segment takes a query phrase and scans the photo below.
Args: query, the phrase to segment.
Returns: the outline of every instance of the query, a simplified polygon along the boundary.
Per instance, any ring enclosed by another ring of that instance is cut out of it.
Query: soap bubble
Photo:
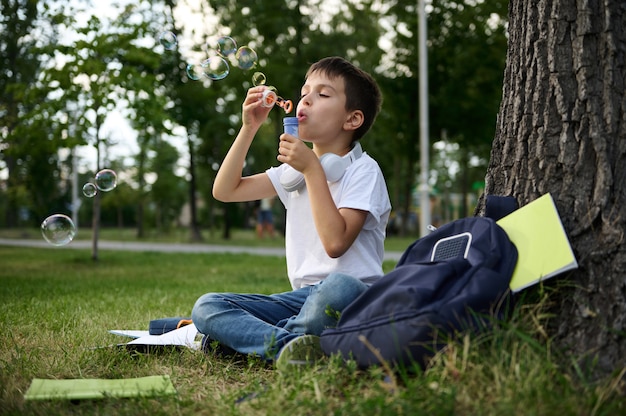
[[[217,41],[217,52],[222,56],[226,57],[236,52],[237,50],[237,46],[235,40],[228,36],[221,36]]]
[[[41,224],[41,231],[44,238],[50,245],[59,246],[65,245],[72,241],[76,233],[76,228],[72,220],[67,216],[63,214],[55,214],[46,218]]]
[[[266,81],[266,76],[261,72],[255,72],[252,77],[252,82],[254,86],[256,86],[265,85]]]
[[[89,182],[84,185],[82,189],[83,193],[85,196],[90,198],[94,197],[97,193],[97,189],[96,185],[90,182]]]
[[[256,65],[257,61],[257,55],[255,51],[251,48],[247,46],[241,46],[237,51],[235,55],[236,60],[239,68],[246,70],[248,70],[252,68]]]
[[[202,66],[204,73],[209,79],[214,80],[220,80],[225,78],[230,73],[230,68],[226,60],[220,56],[212,56],[203,62]]]
[[[116,187],[117,183],[117,177],[116,173],[112,170],[108,169],[103,169],[96,174],[95,179],[95,183],[98,189],[104,192],[110,191]]]
[[[169,31],[163,31],[159,36],[159,41],[163,47],[167,50],[174,50],[177,44],[177,40],[176,36],[173,32]]]
[[[200,79],[204,73],[204,71],[201,64],[195,64],[189,63],[186,68],[186,72],[189,79],[196,81]]]

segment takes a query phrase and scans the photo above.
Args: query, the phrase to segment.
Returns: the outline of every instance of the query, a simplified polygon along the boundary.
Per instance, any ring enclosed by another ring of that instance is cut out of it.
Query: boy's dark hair
[[[364,120],[362,125],[354,132],[353,141],[360,140],[371,127],[381,108],[382,99],[380,90],[375,80],[366,72],[358,68],[348,61],[340,57],[326,57],[311,65],[306,74],[307,79],[311,73],[320,72],[331,78],[340,77],[344,80],[346,99],[346,110],[350,111],[355,110],[361,110],[364,115]]]

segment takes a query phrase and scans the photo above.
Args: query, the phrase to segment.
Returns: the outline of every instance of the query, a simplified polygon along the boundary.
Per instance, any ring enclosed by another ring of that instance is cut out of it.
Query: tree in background
[[[443,140],[459,145],[459,161],[461,183],[453,183],[454,191],[462,193],[464,201],[471,182],[470,170],[481,179],[486,163],[482,165],[483,169],[471,169],[469,160],[477,157],[483,161],[487,160],[489,146],[494,134],[497,110],[501,97],[501,86],[506,54],[506,1],[491,1],[443,0],[430,3],[427,12],[430,144]],[[389,184],[395,213],[407,222],[414,207],[413,200],[419,169],[419,119],[418,78],[417,1],[396,0],[384,3],[383,20],[386,30],[384,38],[386,54],[380,64],[380,79],[385,98],[381,119],[374,128],[382,143],[376,147],[377,155],[384,154],[389,156],[379,159],[389,169],[384,172],[391,177]],[[433,171],[430,176],[431,188],[443,190],[445,184],[437,181],[437,176]],[[400,227],[400,234],[406,234],[408,223],[404,222]]]
[[[148,10],[129,6],[120,11],[116,19],[104,21],[92,14],[84,26],[74,26],[77,39],[70,43],[57,45],[55,51],[61,58],[56,66],[47,71],[48,85],[55,87],[56,102],[74,104],[76,117],[75,124],[81,127],[75,129],[79,144],[83,140],[96,148],[96,172],[103,168],[106,162],[102,157],[102,146],[107,146],[107,138],[103,136],[102,127],[108,114],[125,102],[131,110],[131,119],[140,121],[134,124],[139,130],[141,144],[164,130],[165,113],[161,111],[159,89],[154,87],[156,79],[155,69],[160,65],[160,56],[150,47],[141,46],[137,41],[145,38],[150,30],[149,19],[136,19],[146,14]],[[100,206],[101,194],[99,191],[93,199],[92,236],[92,259],[98,260],[98,242],[100,223]],[[156,104],[146,110],[146,103]]]
[[[145,176],[150,174],[148,154],[157,140],[182,135],[188,142],[183,157],[186,162],[189,201],[192,208],[191,240],[201,239],[200,227],[224,226],[224,236],[229,236],[230,225],[245,225],[245,205],[216,203],[210,193],[216,170],[240,125],[241,101],[255,71],[262,71],[281,96],[297,101],[307,66],[324,56],[343,55],[374,75],[383,89],[384,107],[375,126],[362,145],[377,158],[387,179],[395,211],[404,212],[405,219],[414,207],[412,198],[418,169],[417,30],[416,2],[403,0],[384,2],[377,0],[352,1],[336,5],[324,0],[279,1],[275,2],[219,0],[201,3],[197,12],[204,12],[206,24],[189,32],[186,16],[175,15],[176,2],[166,0],[114,8],[114,18],[100,15],[88,20],[64,2],[45,2],[57,6],[59,26],[77,34],[58,42],[39,36],[40,41],[49,47],[36,55],[46,64],[44,73],[30,86],[32,94],[22,108],[37,102],[41,106],[34,112],[23,112],[21,141],[3,139],[3,149],[20,150],[18,143],[28,143],[27,152],[18,163],[22,180],[8,188],[27,204],[48,210],[67,204],[67,168],[63,150],[87,143],[102,150],[98,165],[108,163],[106,153],[113,144],[101,130],[102,123],[112,110],[123,112],[137,131],[139,151],[130,176],[124,175],[140,197],[128,199],[137,201],[138,236],[143,235],[142,207],[150,201]],[[494,123],[488,121],[492,90],[498,90],[496,58],[501,48],[491,36],[500,37],[502,20],[491,18],[500,3],[447,1],[434,4],[429,16],[431,78],[431,99],[434,142],[445,127],[451,140],[470,155],[480,154],[482,134],[472,133]],[[215,52],[215,41],[219,35],[230,35],[241,45],[253,46],[259,57],[257,67],[246,71],[233,66],[227,78],[220,81],[191,81],[186,73],[186,64]],[[285,112],[276,107],[253,144],[246,169],[255,173],[276,164],[276,150]],[[179,36],[180,48],[167,52],[157,44],[160,30],[171,29]],[[48,191],[34,197],[37,190],[31,186],[49,179]],[[202,197],[203,209],[194,205]],[[82,17],[73,24],[69,17]],[[17,19],[12,13],[7,19]]]
[[[183,179],[175,174],[179,158],[179,153],[176,148],[164,140],[157,140],[152,147],[154,155],[150,162],[148,171],[156,173],[156,179],[152,184],[150,190],[150,200],[154,204],[155,210],[155,216],[154,221],[157,231],[165,233],[169,231],[176,221],[186,200],[187,193]]]
[[[492,140],[495,134],[496,116],[502,96],[502,84],[506,53],[506,21],[508,0],[495,0],[480,2],[471,2],[455,0],[433,1],[433,10],[428,14],[429,36],[429,67],[430,129],[433,142],[441,140],[458,145],[459,174],[453,189],[461,194],[460,218],[469,215],[467,200],[473,182],[483,179]],[[434,184],[436,189],[442,184]],[[480,162],[477,166],[472,160]]]
[[[47,60],[43,50],[48,44],[56,42],[57,34],[54,25],[64,20],[64,16],[36,1],[1,0],[0,5],[0,91],[0,116],[2,123],[0,130],[0,167],[5,169],[7,174],[6,191],[2,197],[4,208],[4,224],[8,227],[16,227],[19,222],[19,213],[24,212],[29,223],[40,221],[51,208],[64,208],[60,198],[62,179],[59,171],[57,150],[61,145],[63,138],[59,123],[55,124],[53,118],[58,110],[44,101],[49,89],[39,81]]]
[[[233,70],[225,81],[210,86],[216,88],[222,98],[223,105],[220,110],[223,119],[206,117],[206,121],[198,131],[204,153],[210,152],[211,166],[210,174],[214,175],[213,165],[220,163],[240,125],[241,103],[247,89],[252,85],[251,80],[253,71],[261,71],[266,75],[267,84],[277,88],[278,94],[297,103],[305,73],[310,64],[326,56],[338,55],[346,57],[369,72],[374,72],[382,54],[376,43],[380,33],[378,22],[379,15],[374,1],[348,2],[333,6],[340,9],[332,9],[326,2],[317,0],[278,1],[270,3],[258,0],[237,1],[231,0],[214,0],[209,3],[218,17],[222,29],[218,35],[230,35],[240,45],[249,45],[257,52],[259,59],[257,67],[249,71]],[[281,108],[275,108],[270,115],[267,126],[261,129],[251,148],[248,169],[252,172],[259,172],[277,164],[276,157],[279,136],[282,132],[282,119],[285,115]],[[228,236],[232,218],[241,204],[220,204],[224,211],[224,236]],[[205,184],[205,197],[209,206],[216,204],[210,195],[211,181]],[[364,140],[364,146],[369,146],[369,137]]]
[[[504,92],[486,180],[486,194],[514,195],[522,206],[546,193],[552,194],[579,264],[579,269],[563,278],[556,278],[544,284],[550,286],[567,279],[571,284],[560,288],[551,298],[553,306],[545,322],[538,323],[547,329],[545,342],[554,343],[575,355],[574,369],[603,375],[626,368],[626,293],[624,289],[624,271],[626,267],[626,196],[624,184],[626,177],[626,130],[623,125],[626,118],[626,9],[622,1],[576,2],[557,0],[549,2],[510,1],[508,54],[504,82]]]

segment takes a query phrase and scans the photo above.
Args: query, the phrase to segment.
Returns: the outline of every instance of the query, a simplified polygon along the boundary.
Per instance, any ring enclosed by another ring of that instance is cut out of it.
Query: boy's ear
[[[359,128],[363,124],[364,120],[364,113],[360,110],[354,110],[348,114],[346,121],[344,124],[344,129],[349,130],[355,130]]]

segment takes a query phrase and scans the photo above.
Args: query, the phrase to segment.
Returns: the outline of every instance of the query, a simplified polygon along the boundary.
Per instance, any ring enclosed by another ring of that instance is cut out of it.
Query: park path
[[[269,247],[256,247],[202,244],[196,243],[192,244],[176,243],[136,242],[132,242],[100,240],[97,249],[106,250],[135,251],[170,252],[171,253],[244,253],[258,255],[285,257],[285,252],[284,248]],[[91,249],[91,241],[85,240],[77,240],[73,241],[67,245],[59,247],[52,246],[44,241],[27,239],[14,239],[0,238],[0,245],[9,246],[46,248],[55,249]],[[395,251],[387,251],[384,256],[384,260],[398,261],[403,253]]]

